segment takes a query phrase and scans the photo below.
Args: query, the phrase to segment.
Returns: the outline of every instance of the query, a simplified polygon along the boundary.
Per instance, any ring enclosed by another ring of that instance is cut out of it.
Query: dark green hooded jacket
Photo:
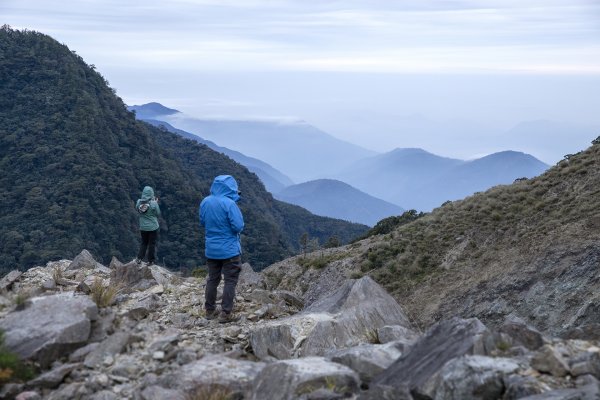
[[[136,211],[142,203],[147,203],[149,206],[145,213],[139,213],[139,225],[141,231],[153,231],[159,229],[159,225],[158,218],[160,215],[160,209],[158,203],[155,198],[153,189],[149,185],[143,188],[141,199],[138,199],[136,203]]]

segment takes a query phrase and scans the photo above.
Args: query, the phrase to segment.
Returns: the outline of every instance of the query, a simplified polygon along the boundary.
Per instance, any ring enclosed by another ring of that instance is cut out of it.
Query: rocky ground
[[[348,279],[339,274],[308,293],[306,300],[293,292],[271,289],[262,276],[245,264],[241,276],[235,310],[241,319],[227,325],[203,318],[204,279],[182,278],[161,267],[121,263],[114,259],[109,266],[100,265],[85,251],[72,261],[62,260],[21,273],[14,271],[0,280],[0,329],[5,332],[5,347],[36,366],[37,376],[27,382],[5,382],[0,391],[1,399],[87,399],[98,400],[125,399],[145,400],[174,399],[188,400],[223,399],[600,399],[600,345],[593,340],[548,338],[512,315],[493,331],[476,319],[449,318],[421,331],[413,326],[401,306],[370,278]]]

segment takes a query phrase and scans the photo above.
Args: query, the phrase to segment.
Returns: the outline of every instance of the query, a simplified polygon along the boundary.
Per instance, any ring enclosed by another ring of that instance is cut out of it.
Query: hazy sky
[[[562,122],[567,133],[571,122],[581,126],[581,133],[554,134],[555,153],[536,154],[548,162],[554,162],[557,155],[578,150],[592,139],[590,125],[600,126],[600,1],[594,0],[348,0],[344,1],[308,0],[0,0],[0,22],[49,34],[69,46],[100,71],[129,105],[155,101],[196,116],[216,118],[279,118],[304,120],[334,135],[382,152],[397,147],[422,147],[441,154],[466,158],[488,152],[511,148],[536,153],[536,149],[519,143],[517,134],[503,134],[522,121],[545,119]]]

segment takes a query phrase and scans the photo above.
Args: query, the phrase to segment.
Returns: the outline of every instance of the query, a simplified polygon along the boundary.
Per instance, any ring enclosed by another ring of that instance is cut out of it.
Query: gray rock
[[[55,283],[54,279],[49,279],[42,282],[41,288],[44,290],[49,291],[56,290],[57,288],[56,281]]]
[[[521,398],[520,400],[596,400],[600,398],[600,391],[597,380],[596,382],[581,387],[570,389],[558,389],[531,396]]]
[[[566,339],[592,340],[599,341],[600,339],[600,323],[591,322],[580,326],[572,328],[565,332],[561,336]]]
[[[19,394],[15,397],[15,400],[42,400],[42,399],[41,395],[34,391],[27,391]]]
[[[366,391],[362,392],[358,395],[357,400],[413,400],[413,398],[409,391],[407,387],[400,388],[382,385],[378,385],[372,386]]]
[[[368,276],[357,280],[349,280],[331,295],[314,303],[299,314],[258,326],[251,331],[250,342],[255,355],[263,360],[272,357],[280,359],[292,358],[301,356],[322,355],[332,349],[352,347],[369,341],[378,328],[388,325],[399,325],[410,327],[410,323],[398,303]]]
[[[99,264],[93,257],[89,251],[84,249],[80,254],[76,256],[66,269],[66,271],[72,271],[82,269],[96,269]]]
[[[566,376],[571,370],[567,361],[560,353],[557,349],[550,345],[545,345],[538,351],[537,351],[531,361],[531,366],[541,372],[546,372],[552,374],[553,376],[560,377]]]
[[[254,289],[251,293],[245,294],[245,297],[251,301],[258,304],[273,304],[277,302],[277,297],[271,292],[266,290],[258,289]]]
[[[109,264],[108,268],[112,270],[117,268],[118,266],[122,266],[123,264],[119,259],[114,256],[113,255]]]
[[[521,376],[517,374],[507,376],[504,380],[505,392],[502,398],[504,400],[515,400],[534,395],[544,392],[545,388],[538,380],[530,376]]]
[[[95,368],[101,365],[108,356],[114,356],[123,352],[127,345],[131,343],[133,338],[130,332],[123,331],[119,331],[110,336],[103,341],[92,351],[85,357],[84,365],[89,368]]]
[[[325,356],[332,361],[346,366],[358,373],[362,382],[369,383],[373,377],[387,368],[402,355],[393,343],[384,345],[366,344],[346,349],[336,350]]]
[[[285,301],[285,303],[297,309],[301,309],[304,308],[304,301],[301,297],[290,291],[282,290],[278,290],[274,292],[276,297],[280,298]]]
[[[141,398],[144,400],[186,400],[187,398],[183,393],[177,390],[167,389],[156,385],[145,387],[145,389],[141,392]]]
[[[572,375],[576,377],[586,375],[591,375],[600,380],[600,353],[596,352],[586,352],[571,364],[570,369]]]
[[[160,297],[157,295],[152,293],[134,303],[131,308],[127,311],[126,316],[134,320],[138,321],[145,318],[153,311],[157,310],[160,306]]]
[[[102,391],[94,393],[90,398],[90,400],[120,400],[121,398],[114,393],[108,390],[102,390]]]
[[[145,290],[159,283],[157,281],[154,277],[151,269],[145,265],[139,265],[134,262],[129,263],[120,265],[116,264],[114,269],[111,269],[110,278],[110,285],[119,286],[124,293],[131,292],[138,290]]]
[[[453,318],[436,324],[427,331],[422,338],[415,343],[406,354],[396,361],[387,369],[372,380],[377,385],[393,386],[398,388],[407,387],[416,398],[424,392],[423,386],[449,361],[461,356],[481,353],[482,341],[484,334],[489,332],[485,326],[477,319],[467,319]]]
[[[176,389],[186,393],[192,393],[208,389],[227,389],[233,397],[243,395],[249,391],[258,373],[263,369],[265,364],[258,362],[253,362],[233,359],[216,355],[214,356],[207,356],[201,359],[183,366],[172,373],[162,377],[159,380],[159,384],[165,388]]]
[[[408,346],[416,341],[419,337],[418,333],[404,326],[396,325],[388,325],[377,329],[377,337],[380,343],[383,344],[394,341],[396,342],[400,341],[406,343],[407,347]]]
[[[17,270],[13,270],[0,279],[0,292],[4,292],[9,291],[14,283],[19,279],[22,274],[23,273]]]
[[[97,318],[98,309],[95,303],[88,296],[74,296],[70,293],[66,293],[30,299],[27,306],[24,310],[11,312],[0,321],[0,327],[5,333],[5,345],[11,351],[16,353],[23,359],[31,359],[39,362],[42,368],[46,368],[50,363],[59,358],[86,344],[89,338],[91,330],[91,322]]]
[[[110,308],[106,308],[99,311],[99,316],[96,321],[92,321],[92,330],[89,341],[93,342],[97,342],[101,341],[105,339],[114,332],[114,325],[116,316],[114,311]]]
[[[497,399],[501,397],[505,389],[504,378],[519,369],[519,364],[510,359],[504,358],[495,358],[475,355],[456,358],[449,361],[423,384],[420,394],[427,396],[434,399],[445,400],[459,399],[464,400]]]
[[[56,387],[60,385],[68,374],[75,369],[81,367],[81,363],[73,363],[69,364],[64,364],[47,372],[28,382],[28,386],[35,387],[49,388],[51,389]]]
[[[172,349],[177,343],[180,339],[181,335],[180,331],[172,329],[173,330],[168,330],[159,336],[153,339],[153,340],[148,347],[148,351],[152,353],[157,351],[161,351],[166,352]]]
[[[517,343],[522,345],[530,350],[536,350],[544,345],[544,339],[542,334],[534,328],[527,325],[525,321],[513,315],[509,315],[499,329],[499,331],[508,335]]]
[[[238,280],[238,284],[241,289],[265,288],[265,284],[262,275],[254,271],[249,263],[243,263],[240,274]]]
[[[13,398],[23,391],[24,387],[24,385],[23,384],[11,383],[7,383],[0,386],[0,399],[11,399]]]
[[[345,366],[328,361],[320,357],[308,357],[300,359],[280,361],[269,364],[259,373],[254,382],[251,399],[256,400],[268,399],[273,400],[289,400],[301,398],[310,398],[311,394],[324,388],[347,397],[358,392],[359,388],[359,378],[355,372]]]
[[[71,363],[75,363],[82,362],[89,353],[99,346],[99,343],[90,343],[76,350],[72,353],[69,356],[69,360]]]
[[[63,385],[57,390],[50,393],[46,400],[87,400],[89,397],[89,392],[85,385],[85,384],[77,382],[78,383],[74,383]]]

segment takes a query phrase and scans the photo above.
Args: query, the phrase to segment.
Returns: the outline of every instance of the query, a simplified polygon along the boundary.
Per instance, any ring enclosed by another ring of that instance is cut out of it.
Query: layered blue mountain
[[[398,206],[369,195],[341,181],[329,179],[320,179],[287,187],[282,191],[275,194],[276,199],[301,206],[315,214],[356,222],[372,226],[385,217],[402,214],[404,210]]]
[[[190,132],[225,147],[238,151],[248,156],[262,160],[288,176],[294,181],[300,182],[332,175],[350,166],[355,162],[363,158],[375,155],[375,152],[336,138],[305,122],[272,121],[258,120],[213,120],[193,118],[179,112],[159,118],[178,128]]]
[[[241,237],[243,258],[259,269],[299,251],[299,240],[306,234],[324,244],[333,235],[343,243],[365,233],[367,226],[313,215],[303,208],[276,200],[253,173],[230,158],[197,142],[137,120],[100,74],[64,45],[41,33],[15,30],[5,26],[0,28],[0,48],[2,55],[0,65],[0,187],[0,272],[18,268],[23,269],[61,258],[72,258],[85,248],[105,264],[114,256],[125,261],[135,257],[140,244],[138,214],[133,207],[144,186],[152,186],[159,199],[162,211],[156,261],[173,268],[193,268],[203,264],[204,232],[198,224],[198,204],[208,194],[215,175],[228,174],[235,176],[243,193],[240,204],[246,225]]]
[[[438,156],[421,149],[411,148],[407,149],[396,149],[388,153],[365,159],[360,161],[337,176],[338,178],[367,193],[393,203],[399,204],[408,209],[427,211],[439,206],[445,201],[461,199],[479,191],[501,184],[508,184],[519,178],[529,178],[539,175],[547,169],[548,165],[528,154],[512,151],[499,152],[479,159],[466,161]]]
[[[243,165],[258,176],[265,186],[268,191],[275,193],[294,183],[291,179],[265,162],[252,157],[249,157],[239,152],[218,145],[211,141],[202,138],[196,135],[174,127],[170,124],[159,119],[163,116],[179,113],[179,111],[165,107],[158,103],[147,103],[149,104],[131,106],[127,108],[135,112],[137,118],[154,126],[163,127],[169,131],[207,146],[213,150],[226,155],[235,161]]]

